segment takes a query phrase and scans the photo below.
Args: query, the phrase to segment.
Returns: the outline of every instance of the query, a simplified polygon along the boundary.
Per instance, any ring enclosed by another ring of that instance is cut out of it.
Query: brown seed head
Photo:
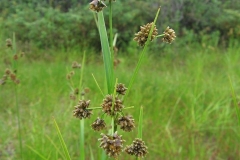
[[[141,157],[141,158],[145,157],[148,152],[147,149],[148,149],[144,142],[145,141],[143,141],[140,139],[136,138],[130,146],[126,146],[125,150],[128,154],[133,155],[135,155],[137,157]]]
[[[79,89],[77,87],[74,91],[74,94],[77,95],[79,94]]]
[[[75,106],[75,110],[72,112],[75,114],[73,114],[76,118],[83,119],[90,118],[90,117],[92,113],[92,111],[88,109],[90,102],[90,100],[86,101],[87,100],[80,100],[78,104],[78,105]]]
[[[81,68],[81,64],[77,63],[79,62],[74,61],[72,64],[72,68],[74,69],[77,68]]]
[[[102,11],[104,7],[108,7],[100,0],[93,0],[90,4],[89,10],[90,9],[93,11],[97,12]]]
[[[127,116],[124,116],[119,118],[117,122],[118,125],[120,125],[120,128],[125,131],[128,132],[132,131],[135,126],[135,124],[134,126],[135,122],[131,115]]]
[[[118,84],[117,84],[116,88],[116,92],[122,95],[125,95],[125,93],[127,89],[124,85],[125,84],[120,83]]]
[[[71,100],[75,101],[76,100],[76,96],[74,94],[70,94],[70,96],[69,96]]]
[[[150,32],[151,28],[153,24],[153,22],[140,27],[140,31],[139,32],[135,34],[135,36],[134,40],[137,41],[140,46],[144,46],[148,38],[148,36]],[[153,40],[158,34],[157,29],[155,24],[154,27],[150,40],[153,41]]]
[[[13,58],[14,60],[18,60],[18,55],[16,54],[14,54]]]
[[[97,131],[104,130],[102,129],[106,128],[106,124],[104,120],[99,118],[99,116],[93,123],[91,126],[93,130]]]
[[[176,38],[175,31],[168,26],[164,32],[164,37],[162,38],[163,42],[170,43],[172,43],[175,39]]]
[[[12,48],[12,43],[11,39],[7,39],[6,41],[6,45],[8,48]]]
[[[103,101],[103,103],[101,104],[103,111],[104,112],[109,115],[115,115],[117,111],[118,112],[122,110],[122,108],[124,108],[122,101],[116,97],[115,96],[114,109],[112,112],[112,106],[113,100],[112,95],[107,95]]]
[[[11,70],[7,68],[5,71],[6,76],[7,75],[10,75],[11,74]]]
[[[10,75],[11,80],[14,81],[16,80],[16,74],[12,73]]]
[[[117,133],[116,131],[113,135],[113,136],[106,135],[102,133],[101,136],[103,137],[97,140],[101,141],[100,142],[100,147],[103,148],[107,155],[111,157],[117,158],[120,154],[122,150],[123,146],[123,142],[124,142],[126,141],[122,139],[122,136],[117,134]]]

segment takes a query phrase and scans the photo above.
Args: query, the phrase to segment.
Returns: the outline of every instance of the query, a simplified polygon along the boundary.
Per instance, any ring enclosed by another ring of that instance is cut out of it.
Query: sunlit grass
[[[150,58],[145,59],[125,104],[135,105],[135,109],[127,110],[135,117],[139,116],[139,108],[142,104],[144,108],[143,135],[144,140],[150,150],[147,159],[208,159],[215,156],[221,159],[236,159],[240,156],[239,150],[240,146],[239,127],[237,120],[236,108],[233,101],[231,87],[229,82],[228,75],[231,77],[233,87],[238,101],[240,92],[240,67],[238,49],[223,52],[213,51],[206,52],[199,50],[192,50],[187,53],[164,54],[164,56],[149,56]],[[66,78],[66,68],[73,60],[82,61],[78,58],[83,56],[69,53],[66,55],[58,53],[53,56],[44,55],[37,60],[26,57],[19,70],[21,77],[21,83],[19,87],[19,107],[21,107],[23,151],[24,157],[31,157],[31,159],[40,159],[40,156],[50,159],[57,159],[62,158],[61,147],[55,127],[51,118],[54,116],[57,122],[64,140],[68,149],[70,156],[73,160],[79,158],[79,121],[72,116],[73,107],[70,103],[69,96],[69,89]],[[17,159],[18,148],[17,135],[17,113],[14,106],[14,98],[9,85],[0,86],[0,100],[1,104],[0,111],[0,131],[1,141],[0,150],[2,153],[0,158],[8,158]],[[86,99],[91,99],[91,107],[99,107],[102,97],[91,74],[93,73],[99,84],[101,89],[108,90],[104,84],[105,80],[104,71],[104,67],[100,56],[88,57],[88,51],[86,51],[86,62],[82,86],[90,88],[90,93],[86,94]],[[119,82],[127,84],[134,70],[133,63],[137,64],[137,60],[130,56],[121,56],[119,52],[119,57],[121,61],[120,65],[115,69],[115,74]],[[101,155],[96,137],[99,137],[99,133],[91,131],[90,127],[85,127],[85,133],[86,159],[90,159],[91,155],[98,160]],[[137,129],[135,129],[132,134],[127,134],[123,132],[119,131],[124,137],[129,142],[137,136]],[[0,75],[4,73],[5,66],[3,62],[0,63]],[[94,121],[93,117],[84,124],[88,126]],[[124,152],[120,158],[123,159],[126,155]],[[1,56],[6,53],[0,52]]]

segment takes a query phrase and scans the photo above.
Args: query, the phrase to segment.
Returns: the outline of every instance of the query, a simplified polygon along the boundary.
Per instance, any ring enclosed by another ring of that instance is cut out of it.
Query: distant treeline
[[[139,26],[152,21],[156,13],[158,7],[161,6],[161,12],[157,24],[158,31],[162,33],[168,25],[175,30],[177,37],[182,39],[177,43],[180,45],[194,43],[207,44],[214,47],[219,45],[227,47],[231,41],[240,41],[240,0],[205,0],[201,1],[197,0],[180,0],[182,1],[171,0],[167,1],[163,0],[116,0],[113,7],[114,17],[113,21],[114,25],[114,32],[119,34],[117,45],[123,49],[129,46],[129,42],[133,39],[134,34],[139,30]],[[66,48],[78,45],[88,45],[99,49],[100,47],[98,32],[92,12],[88,9],[90,0],[10,0],[1,0],[0,11],[1,16],[0,21],[1,28],[4,37],[9,37],[14,32],[16,32],[17,38],[22,42],[32,43],[38,47],[42,47],[46,48],[53,47],[62,47]],[[108,13],[108,8],[105,8],[104,10],[106,17]],[[107,17],[106,18],[106,26],[108,24]],[[104,2],[108,5],[108,0]]]

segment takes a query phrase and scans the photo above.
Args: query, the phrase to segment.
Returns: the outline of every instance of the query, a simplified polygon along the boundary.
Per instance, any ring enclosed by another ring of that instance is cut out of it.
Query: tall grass
[[[177,53],[170,53],[157,56],[153,56],[150,51],[145,58],[141,70],[139,70],[138,77],[134,84],[134,89],[130,92],[125,103],[137,106],[144,105],[143,137],[145,142],[148,144],[149,152],[146,159],[207,159],[211,158],[226,159],[231,158],[236,160],[239,156],[239,143],[240,139],[239,135],[240,129],[237,123],[236,107],[233,102],[231,89],[228,77],[230,74],[237,103],[239,100],[239,82],[240,77],[238,48],[230,49],[226,51],[196,50],[193,48],[187,52],[179,50]],[[65,80],[65,68],[73,61],[79,58],[77,50],[67,54],[59,52],[54,56],[45,56],[44,54],[37,60],[31,58],[31,55],[27,55],[21,66],[20,75],[28,75],[21,77],[21,84],[19,87],[19,104],[22,121],[22,138],[25,144],[31,148],[22,149],[24,157],[30,157],[38,160],[40,155],[48,159],[58,159],[62,157],[61,148],[61,144],[58,139],[55,128],[52,124],[52,116],[55,117],[62,135],[72,159],[79,159],[79,144],[77,140],[79,136],[79,122],[72,118],[72,108],[69,104],[69,87],[60,80]],[[10,86],[6,85],[0,87],[0,99],[1,103],[0,112],[0,133],[2,140],[0,148],[2,153],[1,158],[4,159],[8,158],[19,159],[15,153],[11,151],[16,149],[18,145],[16,133],[18,132],[15,121],[12,117],[17,116],[12,99],[12,92],[9,91]],[[98,100],[103,98],[102,97],[91,74],[93,73],[98,82],[100,88],[104,88],[105,79],[100,56],[86,59],[86,64],[83,82],[90,88],[90,92],[86,98],[93,97],[92,101],[92,106],[99,106]],[[119,79],[117,80],[126,84],[131,77],[131,73],[125,71],[134,71],[133,63],[137,61],[136,57],[129,55],[127,57],[123,56],[119,53],[121,63],[116,69]],[[85,130],[85,141],[91,148],[95,159],[102,156],[96,147],[97,140],[93,137],[99,136],[99,133],[94,132],[88,127]],[[134,130],[132,134],[123,134],[127,141],[131,141],[137,134],[137,130]],[[129,110],[135,118],[139,116],[138,110]],[[90,117],[89,121],[85,121],[85,127],[89,125],[95,119]],[[90,150],[87,149],[85,158],[90,159]],[[2,49],[0,56],[4,57],[6,53]],[[0,63],[1,68],[5,68],[5,63]],[[126,157],[124,152],[118,159]],[[61,60],[66,58],[66,62]],[[4,70],[0,70],[2,75]]]

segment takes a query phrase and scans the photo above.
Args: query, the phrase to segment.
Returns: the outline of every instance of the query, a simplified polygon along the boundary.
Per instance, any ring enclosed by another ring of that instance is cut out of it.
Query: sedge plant
[[[18,95],[18,86],[20,83],[20,81],[18,73],[19,72],[18,67],[18,60],[24,56],[24,52],[17,53],[17,49],[15,33],[13,33],[13,36],[12,41],[10,38],[6,40],[6,47],[8,48],[10,60],[8,65],[6,69],[4,74],[0,80],[0,85],[5,85],[8,83],[12,85],[13,85],[13,90],[15,105],[17,113],[17,120],[18,134],[19,148],[20,154],[20,158],[23,159],[23,149],[21,127],[21,117],[19,104]]]
[[[141,106],[140,111],[138,133],[138,137],[134,140],[132,144],[124,149],[125,140],[119,133],[119,129],[126,132],[131,132],[135,127],[135,122],[134,117],[130,115],[125,113],[127,109],[134,107],[130,106],[126,106],[123,101],[128,95],[133,85],[143,61],[143,59],[147,51],[150,42],[157,38],[161,37],[164,42],[170,43],[175,40],[176,36],[174,30],[168,27],[163,34],[159,35],[157,31],[156,24],[157,19],[160,12],[160,7],[157,11],[154,21],[145,25],[140,27],[141,30],[136,34],[134,39],[143,49],[139,56],[139,60],[132,76],[128,84],[128,88],[123,84],[118,82],[118,78],[114,74],[114,60],[113,19],[112,17],[114,2],[113,0],[109,0],[106,4],[101,0],[93,0],[90,4],[90,8],[94,13],[95,20],[99,31],[100,38],[102,50],[106,81],[107,85],[107,93],[103,92],[94,76],[93,76],[98,88],[103,96],[104,97],[102,102],[101,107],[90,107],[90,100],[80,99],[73,112],[75,117],[80,119],[82,121],[92,115],[93,110],[99,109],[103,110],[99,117],[93,122],[91,126],[94,131],[101,131],[100,138],[97,140],[100,141],[100,146],[104,151],[106,155],[117,160],[123,149],[127,154],[135,156],[137,160],[145,157],[148,152],[147,147],[142,139],[142,133],[143,109]],[[108,5],[109,11],[109,29],[108,33],[105,23],[104,14],[104,10]],[[110,124],[111,128],[109,133],[105,133],[107,124],[107,119],[111,119]],[[82,149],[81,153],[85,151]]]

